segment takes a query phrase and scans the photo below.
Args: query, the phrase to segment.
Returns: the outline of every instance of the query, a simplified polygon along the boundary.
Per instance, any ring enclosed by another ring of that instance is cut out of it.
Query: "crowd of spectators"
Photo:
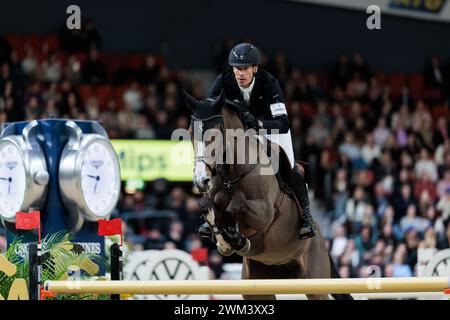
[[[307,161],[307,179],[317,201],[321,202],[332,225],[332,234],[327,243],[343,277],[365,276],[369,265],[378,265],[384,276],[409,276],[417,273],[418,248],[437,250],[450,247],[450,136],[448,99],[450,78],[437,57],[432,57],[422,74],[414,75],[373,73],[361,54],[341,55],[332,69],[319,73],[304,73],[279,53],[272,58],[263,55],[263,67],[277,77],[284,92],[290,121],[296,159]],[[180,96],[180,88],[186,88],[197,98],[204,98],[204,84],[199,81],[189,81],[186,72],[170,70],[158,53],[119,55],[101,52],[99,35],[90,23],[86,33],[63,33],[58,37],[42,37],[40,42],[27,41],[10,35],[0,38],[0,123],[54,117],[101,120],[111,139],[169,139],[173,129],[188,127],[188,113]],[[118,215],[127,212],[143,213],[152,210],[170,210],[173,214],[161,219],[134,219],[126,225],[133,250],[175,248],[188,251],[203,246],[210,248],[210,264],[216,277],[221,277],[223,261],[236,261],[236,257],[224,259],[214,251],[214,243],[198,239],[194,229],[201,223],[196,200],[189,183],[172,183],[159,178],[142,189],[122,193],[118,208]],[[218,53],[218,68],[224,67],[222,59],[234,42],[229,39]]]

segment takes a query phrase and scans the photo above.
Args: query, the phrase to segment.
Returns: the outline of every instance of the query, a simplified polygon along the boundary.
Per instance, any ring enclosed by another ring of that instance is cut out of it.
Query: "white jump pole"
[[[416,292],[441,292],[450,287],[450,278],[444,277],[407,277],[403,278],[363,278],[341,279],[294,279],[272,280],[230,280],[180,281],[47,281],[44,288],[55,293],[76,294],[123,294],[160,295],[165,294],[169,295],[184,294],[194,295],[215,294],[234,294],[257,295],[286,294],[365,293]]]

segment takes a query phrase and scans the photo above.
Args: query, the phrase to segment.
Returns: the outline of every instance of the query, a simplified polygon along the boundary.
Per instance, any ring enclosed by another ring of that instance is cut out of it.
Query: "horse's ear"
[[[198,101],[193,97],[184,89],[181,90],[182,94],[182,95],[186,103],[186,104],[192,112],[195,111],[196,107],[197,107]]]
[[[222,89],[220,94],[215,101],[213,105],[214,108],[218,110],[221,110],[223,108],[225,100],[225,93],[223,89]]]

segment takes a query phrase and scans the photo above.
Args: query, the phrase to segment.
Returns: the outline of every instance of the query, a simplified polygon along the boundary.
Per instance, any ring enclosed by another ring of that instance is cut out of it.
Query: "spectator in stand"
[[[223,272],[224,274],[223,263],[223,255],[219,254],[217,250],[212,250],[212,251],[209,257],[209,267],[212,271],[214,276],[214,279],[221,279]]]
[[[84,51],[86,51],[93,47],[97,48],[101,48],[101,39],[100,34],[97,29],[96,29],[92,20],[90,19],[86,19],[82,27],[82,32],[81,36],[82,38]]]
[[[141,114],[138,116],[137,123],[138,121],[137,126],[135,130],[134,138],[137,139],[154,139],[155,137],[155,133],[152,126],[148,123],[148,119],[145,115]]]
[[[419,248],[422,248],[432,250],[434,255],[437,251],[437,237],[435,232],[432,227],[431,227],[427,229],[424,235],[424,239],[419,243]]]
[[[414,112],[411,117],[412,121],[412,128],[414,132],[420,132],[424,122],[432,122],[432,117],[424,101],[422,100],[418,100],[416,104],[416,108]]]
[[[363,263],[370,263],[371,257],[371,251],[374,247],[376,243],[377,237],[376,232],[369,226],[363,226],[355,238],[355,243],[361,259]]]
[[[341,144],[344,140],[345,134],[347,132],[348,128],[345,118],[342,116],[338,116],[334,119],[334,123],[332,126],[331,132],[331,136],[332,140],[336,142],[337,144]],[[335,105],[335,107],[339,108],[340,107]]]
[[[123,100],[125,104],[126,105],[130,106],[133,113],[139,112],[141,109],[143,104],[142,99],[142,95],[137,81],[133,81],[123,95]]]
[[[145,250],[162,250],[166,241],[167,241],[167,237],[163,234],[161,232],[162,227],[159,225],[155,225],[151,226],[148,232],[147,238],[144,245]]]
[[[422,148],[420,152],[420,157],[418,161],[416,162],[415,167],[415,172],[417,177],[422,177],[424,174],[428,176],[431,181],[436,182],[438,178],[437,166],[433,159],[430,157],[429,152],[426,148]]]
[[[435,182],[431,181],[427,173],[423,173],[419,181],[416,182],[414,186],[414,195],[416,199],[420,199],[423,194],[427,192],[428,198],[432,203],[436,200],[437,196],[436,190],[436,186]]]
[[[354,142],[354,137],[352,133],[351,132],[347,132],[344,139],[344,143],[339,146],[339,152],[346,155],[349,159],[353,161],[359,159],[361,155],[361,150],[359,146]]]
[[[156,139],[170,139],[173,131],[173,127],[169,126],[168,120],[169,121],[167,112],[164,110],[159,110],[156,116],[156,121],[154,125],[154,130]]]
[[[106,72],[106,68],[104,64],[100,59],[100,53],[97,48],[93,47],[89,50],[88,58],[82,68],[82,77],[83,83],[95,85],[96,84],[102,84],[106,82],[106,78],[107,74]]]
[[[425,233],[423,232],[430,226],[430,222],[422,217],[418,217],[417,214],[417,209],[414,205],[410,205],[407,209],[406,216],[403,217],[400,222],[400,226],[401,230],[405,233],[407,233],[412,230],[415,230],[421,233]]]
[[[438,246],[440,250],[449,248],[450,246],[450,222],[449,224],[448,222],[447,227],[445,234],[441,236],[439,240],[439,244]]]
[[[432,142],[435,147],[439,146],[445,142],[450,140],[450,125],[446,117],[442,116],[438,118],[437,126],[433,133]]]
[[[41,116],[43,111],[41,107],[37,97],[35,96],[31,96],[28,100],[25,106],[26,114],[25,118],[29,121],[39,119]]]
[[[311,145],[312,143],[315,147],[322,148],[323,148],[326,139],[329,135],[329,132],[322,119],[316,119],[313,125],[310,129],[308,133],[308,139],[310,142]]]
[[[334,233],[330,253],[333,258],[336,259],[341,256],[344,252],[347,245],[348,239],[346,235],[345,229],[343,225],[337,225],[334,230]]]
[[[171,223],[170,223],[168,235],[168,240],[172,242],[176,247],[176,248],[181,250],[185,250],[185,240],[183,237],[183,223],[179,221],[175,221]]]
[[[396,98],[394,105],[394,107],[401,108],[400,106],[407,106],[408,108],[412,108],[415,104],[415,99],[412,95],[410,88],[408,85],[403,85],[401,91],[400,95]]]
[[[387,246],[397,247],[399,240],[395,235],[394,232],[394,228],[392,224],[393,223],[384,223],[386,224],[382,225],[381,231],[380,238],[384,243]]]
[[[373,133],[375,142],[379,147],[383,146],[390,132],[388,127],[387,126],[386,119],[382,117],[378,120],[378,122],[377,126],[375,129]]]
[[[448,223],[450,222],[450,186],[447,186],[447,187],[444,194],[439,200],[436,205],[436,208],[445,222]]]
[[[350,229],[353,233],[357,233],[362,223],[364,215],[367,209],[370,204],[370,202],[363,188],[357,185],[353,193],[353,197],[348,199],[345,206],[346,218],[347,221],[350,225]]]
[[[108,136],[112,139],[116,139],[120,137],[121,135],[117,119],[118,108],[115,100],[110,98],[106,105],[106,109],[102,110],[100,114],[99,120],[100,120],[107,131],[108,132]]]
[[[321,101],[326,98],[326,95],[324,90],[320,84],[318,79],[316,75],[314,73],[310,73],[307,77],[307,89],[309,92],[310,97],[311,95],[311,102],[320,104]]]
[[[145,58],[143,66],[138,70],[138,75],[139,83],[142,85],[148,85],[152,83],[155,83],[158,79],[160,68],[157,62],[155,55],[151,54],[147,54]]]
[[[344,265],[339,268],[338,272],[341,278],[350,278],[351,274],[350,267],[348,265]]]
[[[65,78],[73,84],[77,84],[81,82],[82,76],[82,69],[80,61],[73,55],[70,55],[65,69],[64,72]]]
[[[439,58],[434,54],[430,59],[428,64],[426,66],[424,72],[425,85],[429,92],[430,100],[437,103],[442,99],[443,95],[446,85],[445,73],[441,65]]]
[[[360,102],[362,102],[366,100],[368,91],[368,87],[367,82],[363,80],[360,73],[356,71],[353,75],[352,79],[350,81],[347,85],[346,90],[346,95],[353,100]]]
[[[186,200],[186,217],[184,221],[185,226],[184,233],[184,237],[186,238],[191,237],[196,234],[194,234],[198,225],[202,223],[201,220],[201,215],[198,208],[197,200],[196,198],[192,196],[188,196]]]
[[[409,277],[413,276],[413,273],[409,265],[405,263],[406,249],[405,245],[400,245],[396,251],[394,255],[392,276],[395,277]]]
[[[352,75],[352,68],[349,61],[348,56],[345,54],[341,54],[332,72],[332,77],[334,86],[339,86],[342,88],[346,87],[349,80],[351,79]]]
[[[148,193],[146,201],[150,209],[155,210],[162,210],[168,208],[169,198],[169,194],[168,196],[169,189],[167,180],[161,178],[153,181],[153,187],[152,192]]]
[[[362,116],[361,115],[356,117],[354,126],[353,131],[355,142],[359,147],[362,147],[366,140],[366,135],[367,137],[368,131],[366,126],[366,122]]]
[[[272,64],[268,66],[267,71],[269,72],[277,78],[282,89],[285,85],[288,78],[291,73],[292,68],[286,60],[286,58],[284,54],[280,52],[278,52],[275,56],[275,57]],[[230,50],[231,52],[231,47]]]
[[[357,72],[362,76],[360,77],[366,81],[369,81],[371,74],[370,69],[368,64],[364,59],[361,53],[359,52],[355,52],[352,58],[353,58],[351,66],[353,75]]]
[[[405,184],[401,186],[400,192],[396,193],[392,201],[395,209],[395,222],[399,221],[401,217],[405,216],[409,207],[418,205],[416,200],[413,196],[411,191],[411,187],[409,184]]]
[[[369,133],[366,136],[366,140],[364,145],[363,146],[361,151],[361,155],[367,166],[370,167],[374,159],[380,158],[381,154],[381,148],[375,142],[375,140],[373,134]]]
[[[37,74],[38,66],[38,62],[34,51],[32,47],[26,46],[25,49],[26,55],[24,59],[22,61],[22,68],[25,74],[31,79],[35,79]]]
[[[62,67],[61,62],[58,58],[57,54],[55,53],[51,53],[48,57],[42,64],[39,77],[45,82],[57,82],[61,79],[62,75]]]
[[[348,241],[347,246],[345,250],[343,255],[341,255],[338,261],[338,266],[347,265],[351,267],[351,273],[354,274],[356,273],[356,268],[360,265],[361,259],[360,254],[356,246],[356,244],[355,239],[350,238]]]
[[[41,118],[45,119],[50,117],[50,115],[52,115],[56,118],[58,118],[61,116],[58,109],[57,110],[57,105],[55,100],[51,98],[50,98],[46,100],[46,105],[42,114],[41,113]]]

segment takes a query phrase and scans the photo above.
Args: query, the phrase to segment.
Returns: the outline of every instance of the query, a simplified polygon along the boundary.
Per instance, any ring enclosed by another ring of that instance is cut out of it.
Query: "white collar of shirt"
[[[246,88],[243,87],[238,85],[240,89],[244,99],[247,104],[250,100],[250,98],[254,85],[255,81],[255,77],[253,77],[253,79],[250,85]]]

